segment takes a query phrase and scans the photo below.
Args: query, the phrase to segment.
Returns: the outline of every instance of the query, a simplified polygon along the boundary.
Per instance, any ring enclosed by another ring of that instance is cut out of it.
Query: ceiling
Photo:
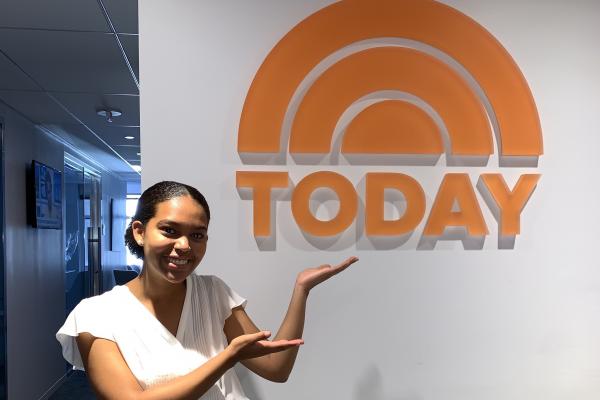
[[[41,128],[82,151],[104,169],[110,170],[126,181],[139,180],[140,176],[131,166],[140,164],[138,21],[138,0],[1,0],[0,5],[0,100]],[[122,116],[114,118],[112,123],[97,115],[97,110],[109,108],[122,112]],[[130,141],[124,136],[134,136]]]

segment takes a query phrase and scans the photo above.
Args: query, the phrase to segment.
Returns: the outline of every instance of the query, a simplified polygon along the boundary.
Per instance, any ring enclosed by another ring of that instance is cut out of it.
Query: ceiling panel
[[[125,145],[140,145],[140,127],[127,127],[111,126],[107,126],[100,130],[92,129],[95,133],[102,137],[108,144],[112,146]],[[135,138],[131,140],[123,138],[126,136],[132,136]]]
[[[34,90],[38,90],[39,89],[29,77],[28,77],[1,53],[0,54],[0,89]]]
[[[83,30],[90,31],[100,31],[105,32],[109,31],[105,18],[96,0],[24,0],[1,0],[0,5],[0,27],[12,27],[46,29]]]
[[[84,122],[86,126],[112,146],[119,145],[139,145],[140,131],[139,127],[120,126],[106,123],[99,117],[99,121],[91,123]],[[124,139],[124,136],[135,136],[133,140]]]
[[[75,123],[76,121],[50,98],[45,93],[41,92],[12,91],[0,90],[0,98],[5,102],[26,116],[35,123]]]
[[[127,163],[120,158],[89,132],[81,124],[73,124],[55,125],[49,124],[45,127],[72,144],[93,158],[105,168],[118,174],[124,179],[136,179],[136,176],[132,174],[133,170]],[[138,174],[137,179],[140,179]]]
[[[48,91],[138,94],[138,90],[124,61],[113,34],[82,32],[42,31],[4,29],[0,38],[0,48]]]
[[[128,161],[133,164],[137,164],[139,165],[141,157],[136,153],[140,153],[140,146],[134,146],[128,145],[126,146],[115,146],[115,150],[124,158]]]
[[[116,31],[120,33],[138,33],[138,0],[102,0],[105,6]]]
[[[93,126],[97,128],[113,125],[139,126],[140,113],[139,108],[139,96],[135,95],[106,95],[87,93],[52,93],[52,95],[88,126]],[[122,112],[122,115],[113,119],[113,123],[108,123],[105,118],[97,115],[97,110],[109,108]]]
[[[139,36],[135,35],[119,35],[119,37],[132,67],[139,82]]]
[[[103,166],[128,180],[139,180],[139,176],[124,160],[140,165],[139,90],[127,66],[114,34],[110,31],[99,2],[103,3],[123,46],[135,74],[139,75],[137,0],[0,0],[0,99],[36,123],[41,124],[88,154]],[[109,123],[95,113],[106,106],[123,112],[123,116],[114,119],[114,123]],[[135,136],[134,140],[123,139],[128,135]],[[68,109],[63,109],[56,101]]]

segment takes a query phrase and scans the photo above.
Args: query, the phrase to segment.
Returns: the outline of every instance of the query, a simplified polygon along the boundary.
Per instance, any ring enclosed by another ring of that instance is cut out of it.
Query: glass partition
[[[90,295],[89,284],[90,279],[87,265],[85,239],[86,225],[87,220],[85,216],[85,196],[84,173],[83,168],[65,164],[64,168],[65,206],[65,276],[66,314],[70,313],[79,302]]]
[[[102,292],[100,248],[101,204],[101,189],[99,176],[87,170],[69,157],[66,156],[64,169],[65,183],[65,279],[66,312],[67,316],[82,299]]]

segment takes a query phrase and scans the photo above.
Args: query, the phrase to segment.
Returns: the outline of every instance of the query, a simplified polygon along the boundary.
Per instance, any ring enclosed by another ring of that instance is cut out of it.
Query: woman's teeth
[[[182,259],[168,258],[169,262],[174,264],[177,265],[183,265],[187,264],[189,260],[187,259]]]

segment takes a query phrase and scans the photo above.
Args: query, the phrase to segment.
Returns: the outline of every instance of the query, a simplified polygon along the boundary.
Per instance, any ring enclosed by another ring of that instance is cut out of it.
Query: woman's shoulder
[[[242,297],[220,278],[214,275],[203,275],[193,274],[192,278],[197,282],[202,282],[199,284],[195,284],[196,290],[204,290],[207,295],[207,301],[215,303],[215,306],[221,310],[225,320],[231,313],[231,309],[240,306],[246,307],[245,306],[247,302],[245,298]]]
[[[215,275],[207,275],[193,274],[189,277],[194,281],[195,290],[205,290],[214,295],[215,294],[219,295],[223,294],[228,293],[232,290],[229,286],[224,280],[219,277]]]
[[[116,287],[102,294],[86,298],[80,301],[78,305],[70,312],[62,326],[56,334],[56,338],[61,345],[64,358],[78,369],[83,369],[83,363],[76,343],[76,339],[80,333],[88,333],[97,338],[115,341],[115,332],[121,321],[118,316],[122,307],[119,303],[119,299],[124,287]]]
[[[82,299],[76,307],[75,310],[84,310],[88,312],[99,312],[111,310],[118,306],[123,290],[127,290],[127,288],[120,286],[116,286],[112,288],[112,289],[101,294]]]

